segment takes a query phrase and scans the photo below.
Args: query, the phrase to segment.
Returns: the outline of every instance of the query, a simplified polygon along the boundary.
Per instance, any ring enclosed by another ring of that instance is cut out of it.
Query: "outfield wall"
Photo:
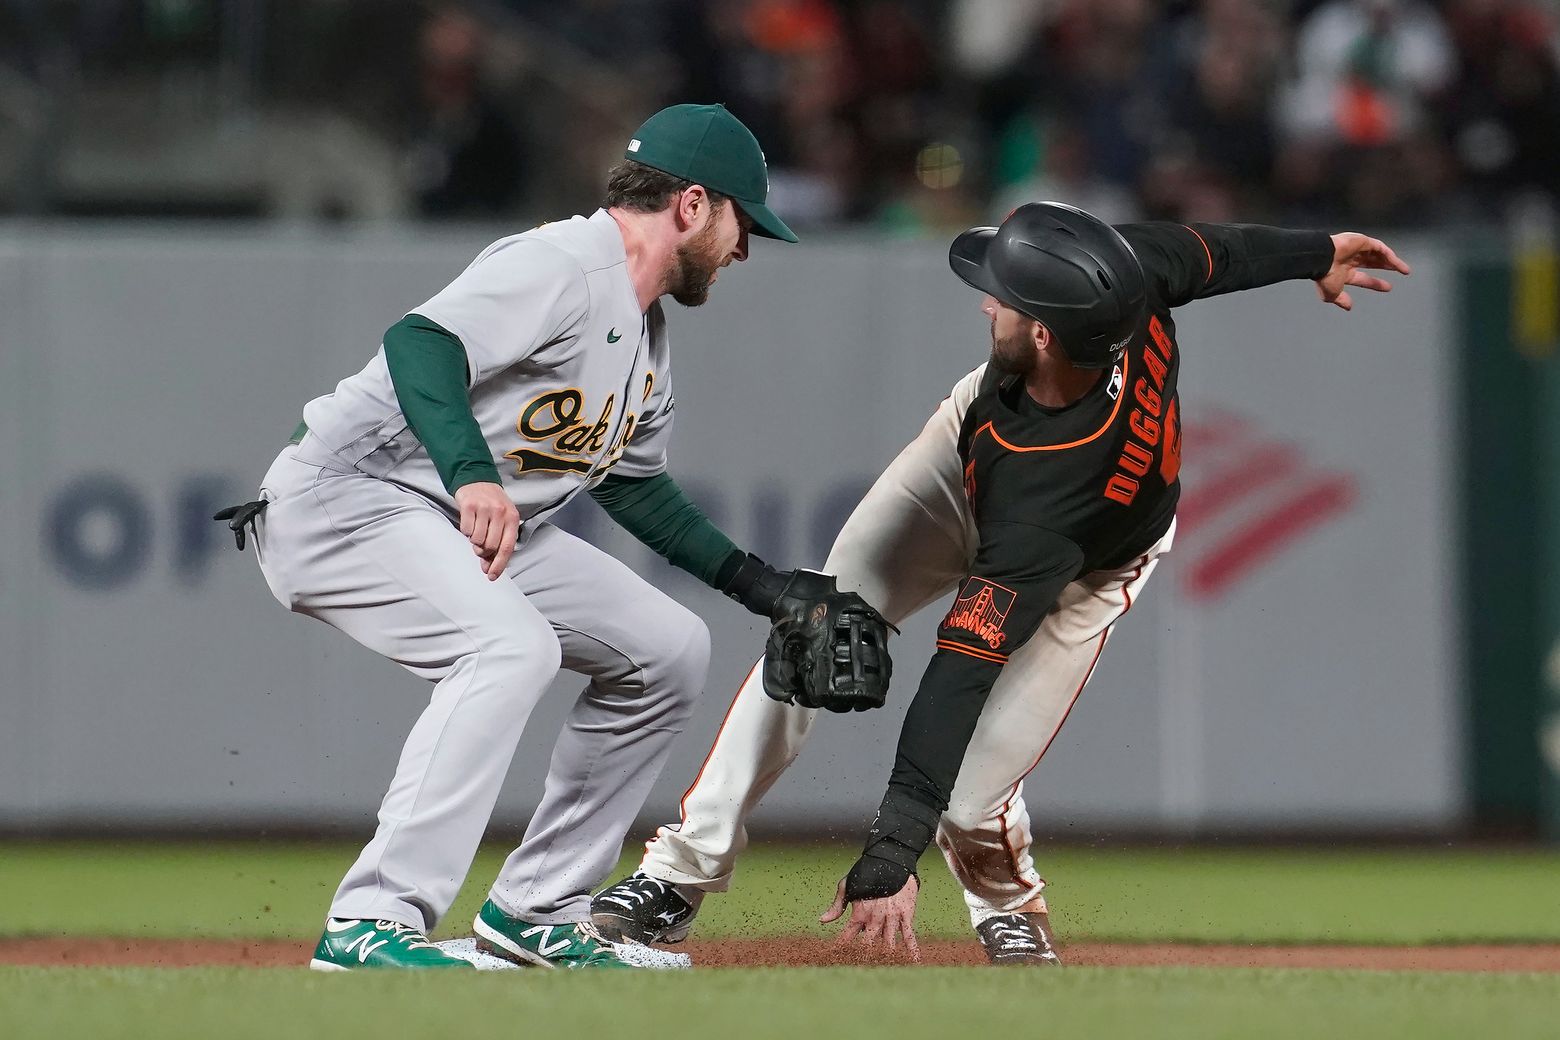
[[[451,278],[486,241],[483,232],[250,233],[73,227],[0,230],[0,787],[0,827],[103,825],[242,827],[259,821],[367,825],[427,687],[319,624],[284,612],[209,512],[249,495],[305,403],[366,361],[383,329]],[[1416,274],[1388,299],[1365,299],[1351,316],[1319,305],[1310,286],[1291,284],[1182,310],[1186,493],[1177,547],[1114,638],[1090,686],[1028,788],[1038,827],[1450,827],[1463,811],[1464,771],[1454,608],[1454,445],[1448,267],[1434,249],[1409,247]],[[987,333],[977,297],[948,274],[939,242],[837,240],[789,248],[759,241],[754,261],[726,273],[702,311],[670,310],[679,409],[672,471],[737,540],[779,564],[816,564],[861,490],[921,425],[953,380],[983,359]],[[929,611],[894,644],[900,679],[884,712],[821,721],[814,742],[764,805],[761,821],[854,829],[869,819],[887,773],[899,719],[926,659],[935,618]],[[763,637],[758,621],[654,559],[586,501],[570,507],[562,522],[623,556],[709,620],[716,648],[706,700],[646,812],[665,817],[692,774]],[[534,716],[499,808],[502,821],[523,821],[535,800],[551,741],[579,681],[567,676]]]

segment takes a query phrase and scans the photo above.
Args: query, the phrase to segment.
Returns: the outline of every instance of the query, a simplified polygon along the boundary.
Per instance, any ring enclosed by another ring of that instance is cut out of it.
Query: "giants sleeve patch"
[[[941,623],[942,629],[968,632],[983,642],[994,651],[999,650],[1008,639],[1003,629],[1016,598],[1014,591],[983,578],[972,576],[966,580],[949,612]]]

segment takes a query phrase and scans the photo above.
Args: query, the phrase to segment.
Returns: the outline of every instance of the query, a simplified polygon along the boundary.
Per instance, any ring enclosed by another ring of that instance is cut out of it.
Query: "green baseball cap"
[[[705,187],[735,200],[754,223],[750,233],[793,243],[799,241],[793,231],[765,205],[769,188],[767,164],[755,135],[722,104],[706,105],[680,104],[663,109],[646,120],[629,141],[624,157]]]

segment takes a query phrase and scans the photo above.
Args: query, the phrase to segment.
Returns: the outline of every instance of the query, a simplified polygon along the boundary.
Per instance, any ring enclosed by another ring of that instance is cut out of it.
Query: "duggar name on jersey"
[[[1161,417],[1165,404],[1162,393],[1176,347],[1155,315],[1149,323],[1151,350],[1144,349],[1142,356],[1148,375],[1137,377],[1132,386],[1133,407],[1128,418],[1129,434],[1118,462],[1118,471],[1111,476],[1104,491],[1104,497],[1124,505],[1132,505],[1140,486],[1140,479],[1148,475],[1154,462],[1155,449],[1160,449],[1159,472],[1166,487],[1174,482],[1180,469],[1181,433],[1177,405],[1172,399],[1167,413]]]

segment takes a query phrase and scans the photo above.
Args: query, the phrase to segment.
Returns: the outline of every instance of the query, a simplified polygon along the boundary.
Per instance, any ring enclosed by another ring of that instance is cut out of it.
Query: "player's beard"
[[[668,291],[675,301],[686,307],[695,307],[707,302],[712,282],[720,266],[715,244],[718,227],[715,213],[711,213],[707,224],[686,243],[676,249],[676,265],[669,280]]]
[[[997,371],[1009,375],[1028,376],[1038,362],[1031,331],[1026,325],[1009,337],[998,337],[993,321],[992,326],[992,344],[989,365]]]

